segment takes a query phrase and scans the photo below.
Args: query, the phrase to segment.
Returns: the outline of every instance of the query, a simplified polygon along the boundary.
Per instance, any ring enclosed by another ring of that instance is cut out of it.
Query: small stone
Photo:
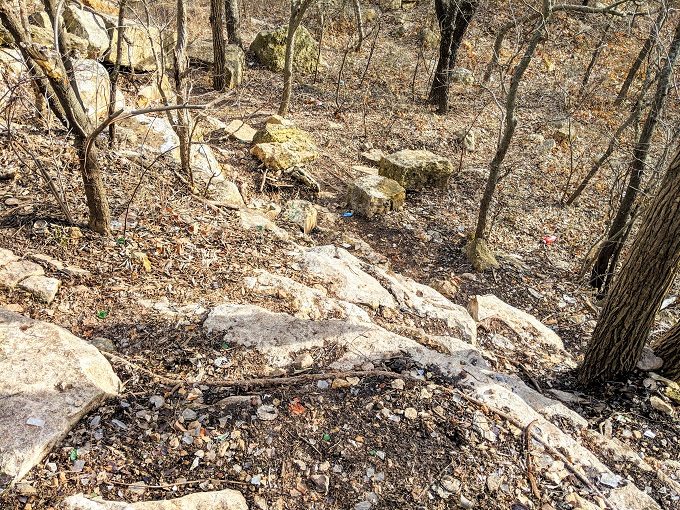
[[[117,351],[116,346],[112,340],[108,338],[104,337],[94,337],[89,339],[89,343],[95,346],[98,350],[106,352],[113,352]]]
[[[363,501],[356,503],[354,507],[354,510],[370,510],[372,506],[371,502],[366,501]]]
[[[257,418],[263,421],[272,421],[276,419],[279,414],[278,410],[275,406],[271,405],[262,405],[257,408],[256,414]]]
[[[405,383],[403,379],[394,379],[391,383],[391,387],[394,389],[399,390],[403,390],[405,386]]]
[[[165,401],[164,397],[163,397],[159,395],[152,395],[149,400],[152,405],[157,409],[159,409],[164,406]]]
[[[329,384],[328,381],[324,380],[319,380],[321,381],[317,381],[317,388],[321,390],[325,390],[329,388]]]
[[[440,484],[444,490],[450,493],[456,494],[460,491],[462,486],[461,481],[448,475],[441,478]]]
[[[601,484],[611,488],[618,488],[621,484],[622,480],[623,480],[621,476],[615,474],[610,472],[605,472],[600,475],[599,480]]]
[[[461,493],[459,500],[460,507],[464,509],[470,509],[475,507],[474,502],[469,499],[462,494]]]
[[[328,489],[329,485],[329,477],[326,475],[322,475],[318,474],[310,477],[310,479],[313,483],[317,490],[325,493]]]
[[[185,421],[192,421],[196,419],[197,415],[197,414],[194,410],[190,409],[185,409],[182,413],[182,417],[183,417]]]
[[[332,390],[333,389],[338,389],[347,388],[351,386],[351,384],[345,379],[341,378],[337,378],[335,379],[334,379],[331,385]]]
[[[404,411],[404,417],[410,420],[414,420],[418,418],[418,413],[416,409],[411,407],[407,407]]]
[[[346,378],[347,382],[352,386],[356,386],[360,382],[360,378],[358,377],[351,377],[351,376]]]
[[[261,510],[269,510],[269,507],[267,502],[262,496],[256,495],[255,495],[253,499],[254,502],[256,507],[257,508]]]
[[[303,353],[298,356],[295,361],[295,367],[300,370],[303,370],[312,367],[314,363],[314,358],[308,353]],[[317,385],[318,387],[318,382]]]
[[[642,355],[636,366],[639,370],[648,372],[660,369],[663,365],[664,361],[659,357],[655,355],[653,351],[649,347],[645,346],[643,349]]]
[[[367,151],[361,153],[361,157],[366,161],[370,163],[379,164],[381,160],[385,155],[382,150],[373,148]]]
[[[460,83],[466,85],[470,85],[474,84],[475,79],[473,73],[468,69],[460,67],[455,67],[451,74],[451,80],[455,83]]]
[[[672,416],[675,414],[673,407],[668,403],[659,397],[657,396],[651,396],[650,399],[650,404],[654,409],[667,415]]]

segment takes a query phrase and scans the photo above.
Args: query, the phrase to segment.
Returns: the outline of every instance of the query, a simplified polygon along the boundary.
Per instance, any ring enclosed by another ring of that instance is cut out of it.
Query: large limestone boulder
[[[88,56],[95,58],[101,58],[108,50],[110,46],[110,39],[104,19],[100,16],[78,4],[67,3],[64,8],[63,15],[66,30],[70,33],[82,38],[88,42]]]
[[[44,24],[47,26],[30,25],[29,28],[33,42],[50,49],[54,49],[54,37],[51,25],[49,24],[49,20]],[[70,33],[66,33],[65,38],[67,49],[75,51],[84,57],[88,55],[89,44],[87,40]]]
[[[250,46],[250,51],[255,54],[260,63],[273,71],[279,72],[283,70],[285,62],[285,52],[288,27],[285,25],[274,30],[260,31]],[[318,43],[304,26],[300,26],[296,31],[295,38],[293,66],[296,71],[303,72],[311,72],[315,70],[318,53]]]
[[[225,67],[226,83],[228,88],[234,88],[241,84],[243,80],[245,69],[245,53],[237,44],[229,44],[225,46]],[[200,64],[214,65],[214,54],[212,40],[199,39],[190,43],[187,49],[187,55],[191,61]]]
[[[161,30],[153,25],[149,26],[134,22],[126,22],[124,32],[120,65],[139,71],[154,71],[157,67],[155,55],[163,59],[166,69],[173,66],[172,49],[175,44],[176,36],[173,30]],[[111,42],[110,51],[106,54],[105,61],[112,64],[116,63],[116,53],[119,31],[113,22],[111,29]]]
[[[428,188],[445,188],[454,169],[449,159],[426,150],[412,150],[406,149],[382,157],[380,163],[379,174],[394,180],[408,190],[420,190]]]
[[[100,499],[91,499],[81,494],[68,497],[63,501],[63,510],[248,510],[247,502],[240,492],[229,489],[219,491],[201,492],[174,499],[127,503],[116,501],[107,501]]]
[[[386,214],[391,211],[397,211],[402,209],[405,201],[405,189],[394,180],[382,176],[370,174],[359,178],[350,184],[348,192],[348,203],[351,209],[357,214],[365,217],[369,219],[376,215]]]
[[[119,390],[120,382],[107,361],[96,348],[60,327],[40,321],[33,320],[0,308],[0,442],[0,491],[19,480],[49,452],[50,448],[60,440],[81,417],[107,397],[115,396]]]
[[[95,60],[89,59],[83,59],[77,61],[74,65],[74,73],[80,96],[85,108],[87,114],[93,124],[97,124],[102,120],[107,117],[109,104],[110,92],[110,82],[109,75],[104,66]],[[116,90],[116,110],[123,109],[125,105],[124,97],[121,92]]]
[[[317,148],[308,133],[288,123],[280,123],[268,122],[264,128],[256,132],[253,138],[254,145],[251,150],[251,154],[258,158],[268,169],[276,171],[285,170],[311,162],[317,159],[319,155]]]

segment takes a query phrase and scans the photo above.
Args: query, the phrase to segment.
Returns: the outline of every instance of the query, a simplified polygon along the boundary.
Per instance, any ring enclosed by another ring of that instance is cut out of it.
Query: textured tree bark
[[[438,113],[445,114],[448,110],[450,76],[455,66],[458,50],[472,18],[478,7],[478,0],[436,0],[435,4],[437,17],[440,28],[440,40],[439,57],[429,96],[429,102],[438,106]]]
[[[113,114],[115,110],[117,85],[119,77],[122,57],[122,45],[124,37],[125,25],[125,11],[127,3],[127,0],[120,0],[119,5],[118,21],[117,26],[118,34],[116,48],[116,62],[110,75],[110,93],[108,113],[109,115]],[[116,123],[112,123],[109,127],[109,138],[110,146],[113,147],[115,142]]]
[[[661,369],[661,374],[670,379],[676,381],[680,381],[680,322],[679,322],[664,334],[653,346],[655,354],[665,361]]]
[[[212,31],[213,53],[213,79],[212,77],[213,88],[218,91],[224,90],[226,85],[225,66],[225,41],[223,32],[224,26],[224,5],[223,0],[210,0],[211,11],[210,16],[210,22]]]
[[[64,37],[63,20],[56,19],[59,37],[57,46],[62,50],[55,54],[43,52],[42,48],[32,44],[30,36],[24,29],[12,7],[3,2],[0,6],[0,20],[14,38],[28,62],[42,73],[49,84],[61,108],[54,108],[56,116],[63,115],[70,130],[75,135],[75,147],[80,159],[82,173],[89,213],[89,226],[97,233],[108,235],[110,231],[110,215],[106,193],[97,159],[97,151],[95,147],[86,154],[83,142],[94,129],[85,112],[72,72],[72,68],[69,58],[64,52]],[[44,7],[54,27],[57,8],[54,0],[43,0]]]
[[[659,76],[656,93],[634,150],[628,185],[619,205],[617,212],[610,226],[607,236],[607,241],[603,244],[591,273],[590,284],[599,290],[601,297],[605,294],[612,281],[615,268],[614,262],[623,246],[621,239],[629,220],[631,211],[638,195],[653,134],[669,90],[672,70],[680,49],[680,21],[675,30],[669,53]]]
[[[289,20],[287,36],[285,59],[283,74],[284,82],[282,97],[278,112],[282,116],[286,116],[289,110],[292,91],[293,69],[293,57],[295,41],[295,34],[307,9],[313,2],[313,0],[291,0],[291,12]]]
[[[579,370],[578,378],[581,383],[587,385],[624,376],[634,368],[640,357],[654,322],[656,314],[677,272],[680,261],[680,149],[675,154],[658,192],[645,214],[636,237],[631,246],[630,252],[607,298],[599,320],[585,354],[585,358]]]
[[[186,76],[188,68],[188,60],[186,54],[186,49],[188,37],[187,28],[187,9],[186,0],[177,0],[177,39],[175,49],[175,64],[174,77],[177,100],[177,105],[182,105],[186,104],[188,94],[186,84]],[[185,175],[192,189],[194,184],[190,161],[190,152],[191,148],[190,133],[190,119],[188,110],[184,109],[178,109],[175,130],[179,139],[180,161],[182,173]]]
[[[226,17],[227,39],[230,44],[234,44],[242,46],[242,40],[240,34],[240,14],[238,4],[238,0],[225,0],[226,12]]]
[[[648,56],[658,39],[658,35],[662,28],[668,16],[668,10],[663,5],[651,30],[650,34],[641,48],[627,75],[614,103],[617,106],[621,104],[625,98],[641,66]]]

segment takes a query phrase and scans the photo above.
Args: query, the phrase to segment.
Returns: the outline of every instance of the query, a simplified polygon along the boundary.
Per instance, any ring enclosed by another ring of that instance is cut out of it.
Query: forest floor
[[[459,289],[450,299],[465,306],[470,296],[491,293],[553,327],[577,359],[588,340],[600,307],[584,276],[584,257],[603,233],[611,201],[620,187],[611,171],[598,177],[573,208],[559,205],[568,179],[572,188],[604,146],[626,112],[612,111],[609,105],[634,50],[622,26],[613,33],[606,62],[593,73],[594,90],[581,102],[570,100],[590,57],[595,21],[563,17],[529,70],[521,92],[520,122],[499,189],[491,242],[502,263],[494,272],[475,274],[462,252],[473,223],[498,134],[500,86],[453,85],[450,114],[438,117],[424,101],[435,49],[420,50],[418,32],[433,14],[420,5],[416,10],[385,15],[366,79],[360,85],[376,24],[359,52],[348,53],[337,84],[349,33],[326,28],[319,80],[301,76],[295,88],[291,118],[314,137],[322,155],[312,169],[323,191],[315,195],[296,186],[260,189],[263,172],[245,144],[222,140],[214,150],[248,198],[285,203],[289,198],[305,198],[325,208],[317,230],[305,236],[289,225],[282,225],[300,245],[342,245],[361,255],[385,257],[393,269],[424,283],[447,280]],[[403,390],[382,376],[364,377],[349,387],[333,388],[329,379],[244,393],[252,400],[226,406],[220,399],[245,392],[200,386],[191,391],[158,383],[131,367],[113,362],[126,388],[122,397],[87,415],[27,479],[34,490],[0,497],[2,509],[53,509],[64,495],[95,490],[107,499],[137,500],[177,496],[197,489],[234,488],[242,491],[253,508],[369,508],[354,505],[381,500],[371,508],[451,508],[460,484],[464,498],[483,509],[571,508],[560,502],[566,476],[539,480],[539,495],[532,492],[524,460],[523,432],[491,416],[488,429],[479,428],[481,410],[452,398],[437,386],[447,382],[432,373],[429,386],[406,383]],[[0,182],[0,245],[21,254],[44,253],[91,271],[91,276],[67,277],[54,305],[42,306],[20,291],[0,291],[0,305],[63,326],[84,339],[112,339],[118,355],[152,371],[177,377],[199,373],[228,380],[268,376],[259,355],[206,334],[199,326],[208,309],[223,302],[252,303],[287,312],[280,300],[255,295],[243,286],[243,278],[262,268],[285,273],[291,262],[280,240],[267,231],[243,231],[232,211],[215,212],[180,189],[174,175],[159,165],[150,175],[134,167],[122,168],[114,152],[106,156],[107,182],[114,216],[129,227],[106,240],[82,228],[66,227],[55,204],[36,174],[22,172],[12,183]],[[679,421],[650,407],[657,384],[641,374],[591,393],[578,388],[569,369],[547,369],[540,352],[508,353],[489,331],[479,341],[495,371],[517,374],[543,390],[560,389],[576,396],[568,405],[588,419],[593,429],[611,428],[611,434],[649,459],[680,459]],[[358,175],[351,167],[364,164],[359,154],[369,146],[388,151],[421,147],[449,157],[459,169],[446,191],[409,193],[404,210],[371,221],[344,215],[346,183]],[[82,187],[72,151],[58,130],[48,131],[20,117],[13,127],[49,168],[58,168],[73,209],[83,216]],[[281,77],[257,66],[249,59],[250,70],[229,106],[209,113],[219,119],[245,118],[257,128],[277,109]],[[487,11],[473,25],[458,62],[480,79],[492,45],[489,27],[501,24]],[[256,6],[245,25],[247,42],[266,24],[283,23],[284,12]],[[552,143],[552,122],[569,116],[579,127],[575,141]],[[195,103],[214,99],[205,69],[193,71]],[[463,150],[453,133],[473,126],[478,144],[474,151]],[[281,409],[274,421],[252,419],[254,409],[264,403]],[[0,144],[0,164],[24,168],[21,159]],[[625,137],[615,158],[615,168],[624,171],[631,141]],[[644,473],[630,472],[637,487],[654,489],[656,481]],[[140,75],[127,79],[123,87],[130,95],[149,78]],[[671,307],[660,314],[659,329],[668,328],[678,313]],[[657,491],[654,496],[665,510],[677,509],[678,502]],[[500,466],[497,487],[489,488],[486,474]],[[147,272],[134,253],[145,252],[152,266]],[[195,313],[179,314],[172,307],[192,303]],[[172,311],[159,315],[153,305],[160,302]],[[404,360],[394,359],[381,368],[393,370]],[[413,420],[405,410],[414,409],[425,418]],[[558,239],[548,246],[542,238],[552,234]],[[362,253],[362,240],[373,249]],[[421,70],[413,77],[416,58]]]

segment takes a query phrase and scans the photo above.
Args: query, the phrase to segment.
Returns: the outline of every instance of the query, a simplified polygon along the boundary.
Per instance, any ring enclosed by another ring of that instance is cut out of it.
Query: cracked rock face
[[[106,398],[117,394],[120,382],[108,362],[95,347],[58,326],[30,319],[0,308],[0,430],[4,431],[0,439],[0,491],[20,479],[49,452],[50,448],[60,440],[80,418]]]

